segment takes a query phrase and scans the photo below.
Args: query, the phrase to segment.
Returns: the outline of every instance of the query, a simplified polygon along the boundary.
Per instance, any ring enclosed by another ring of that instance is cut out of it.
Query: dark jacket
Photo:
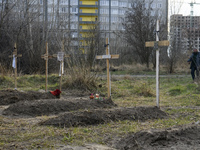
[[[195,67],[199,67],[200,65],[200,52],[199,52],[196,54],[192,53],[192,54],[188,60],[187,62],[191,62],[190,69],[194,68]]]

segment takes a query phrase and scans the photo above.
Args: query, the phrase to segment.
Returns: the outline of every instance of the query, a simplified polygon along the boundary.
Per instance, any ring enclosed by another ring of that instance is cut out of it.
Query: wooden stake
[[[109,59],[118,59],[119,57],[119,55],[110,55],[109,46],[109,42],[107,37],[106,40],[106,55],[100,55],[96,56],[96,59],[106,59],[107,71],[107,85],[108,89],[107,90],[108,94],[108,98],[112,97],[111,96],[111,87],[110,72],[110,68]]]
[[[13,64],[14,66],[14,72],[15,76],[14,74],[15,84],[15,89],[17,89],[17,59],[18,57],[22,57],[22,54],[17,54],[17,46],[15,42],[14,47],[13,54],[11,55],[9,55],[9,57],[15,59],[15,64]]]
[[[62,78],[64,73],[62,68],[65,66],[63,66],[64,64],[64,58],[69,57],[70,57],[70,55],[64,54],[64,41],[63,39],[61,52],[63,53],[63,57],[61,61],[60,59],[60,74],[61,72],[60,77],[60,79],[59,88],[61,92],[62,84]],[[58,57],[58,54],[53,54],[53,57]]]
[[[61,59],[60,64],[61,68],[60,69],[61,74],[60,77],[60,90],[61,92],[62,84],[62,79],[63,71],[62,73],[63,69],[63,65],[64,61],[62,60]],[[64,41],[63,39],[61,52],[65,53],[64,52]]]
[[[111,94],[111,90],[110,77],[110,68],[109,59],[106,59],[107,69],[107,79],[108,93],[108,98],[110,98]],[[110,56],[108,55],[110,55],[109,51],[109,47],[108,42],[109,44],[108,39],[107,37],[106,41],[106,45],[108,45],[106,48],[106,55]]]
[[[46,71],[45,69],[45,78],[46,76],[45,81],[46,81],[45,84],[45,90],[47,93],[48,86],[47,88],[48,84],[48,58],[45,60]],[[48,44],[46,41],[46,52],[47,58],[48,56]]]
[[[145,42],[145,46],[148,47],[154,47],[156,50],[156,99],[157,107],[159,107],[160,96],[159,93],[159,55],[160,55],[159,53],[160,49],[159,51],[159,46],[169,46],[169,41],[159,41],[159,20],[157,20],[156,27],[156,42],[152,41],[148,42]]]
[[[53,56],[49,55],[48,50],[48,42],[46,42],[46,53],[40,57],[43,58],[45,61],[45,90],[47,93],[48,87],[48,59],[53,58]]]
[[[160,100],[159,90],[160,86],[158,85],[160,85],[159,80],[159,54],[160,56],[159,51],[160,51],[158,46],[158,49],[156,51],[156,97],[157,107],[159,107],[159,98]],[[159,41],[159,20],[157,20],[156,31],[156,41]]]

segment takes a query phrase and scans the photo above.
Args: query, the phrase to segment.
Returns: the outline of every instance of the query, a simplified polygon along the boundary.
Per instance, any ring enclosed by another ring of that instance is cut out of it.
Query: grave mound
[[[25,101],[25,100],[29,101],[41,99],[53,99],[56,97],[48,92],[45,93],[39,92],[34,91],[22,92],[15,90],[8,89],[6,90],[0,90],[0,105],[7,105],[15,103],[21,101]]]
[[[112,121],[121,121],[126,120],[143,121],[151,119],[162,119],[167,117],[167,114],[156,107],[136,107],[132,108],[120,108],[106,109],[102,110],[102,109],[91,110],[87,110],[75,112],[68,112],[60,115],[54,118],[51,118],[45,121],[40,123],[40,125],[50,125],[60,127],[69,127],[95,125],[106,123],[108,123]]]
[[[164,129],[160,130],[156,129],[152,129],[147,131],[142,131],[135,133],[130,134],[125,137],[118,140],[116,140],[112,143],[116,143],[112,146],[118,149],[125,150],[142,149],[149,149],[147,150],[156,149],[161,149],[165,150],[170,149],[199,149],[200,145],[200,127],[195,125],[190,125],[186,126],[181,126],[174,128]]]
[[[17,103],[15,103],[11,105],[6,109],[3,111],[3,115],[9,115],[13,116],[22,115],[35,117],[36,116],[49,115],[53,115],[58,114],[63,112],[74,111],[84,109],[88,109],[107,108],[111,108],[116,106],[111,99],[105,100],[92,100],[86,99],[88,100],[82,99],[70,99],[72,100],[66,99],[68,100],[62,99],[46,99],[44,100],[25,101],[21,101]]]

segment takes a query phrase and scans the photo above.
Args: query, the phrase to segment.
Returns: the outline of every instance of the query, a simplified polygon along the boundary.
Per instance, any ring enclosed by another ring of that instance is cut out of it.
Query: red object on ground
[[[90,96],[90,99],[94,99],[94,95],[92,93]]]
[[[61,92],[59,89],[54,90],[56,91],[50,91],[50,93],[56,96],[59,96]]]

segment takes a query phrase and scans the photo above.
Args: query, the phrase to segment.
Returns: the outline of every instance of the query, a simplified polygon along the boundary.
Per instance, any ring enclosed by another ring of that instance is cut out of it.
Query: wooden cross
[[[15,89],[17,89],[17,59],[18,57],[22,57],[22,54],[17,54],[17,47],[15,42],[14,47],[14,49],[12,55],[9,55],[9,58],[13,58],[12,68],[13,67],[14,68],[15,78]]]
[[[97,54],[96,59],[106,59],[107,67],[107,79],[108,93],[108,98],[110,98],[111,94],[111,88],[110,73],[110,67],[109,60],[112,59],[118,59],[119,57],[118,53],[117,55],[110,55],[108,38],[106,38],[106,46],[105,44],[106,50],[106,55],[98,55]]]
[[[49,56],[48,49],[48,42],[46,42],[46,53],[40,57],[43,58],[45,61],[46,70],[45,73],[46,73],[45,80],[45,91],[47,92],[48,78],[48,59],[50,59],[54,57],[50,55]]]
[[[60,80],[60,84],[59,88],[61,92],[62,82],[62,76],[64,73],[64,58],[70,57],[70,55],[64,54],[64,41],[63,39],[61,52],[58,52],[58,54],[53,54],[53,57],[57,57],[58,59],[59,62],[60,60],[60,74],[59,72]]]
[[[159,47],[164,46],[169,46],[169,41],[165,40],[166,41],[159,41],[159,20],[157,20],[156,27],[156,41],[145,42],[145,47],[154,47],[156,50],[156,97],[157,107],[159,107]]]

